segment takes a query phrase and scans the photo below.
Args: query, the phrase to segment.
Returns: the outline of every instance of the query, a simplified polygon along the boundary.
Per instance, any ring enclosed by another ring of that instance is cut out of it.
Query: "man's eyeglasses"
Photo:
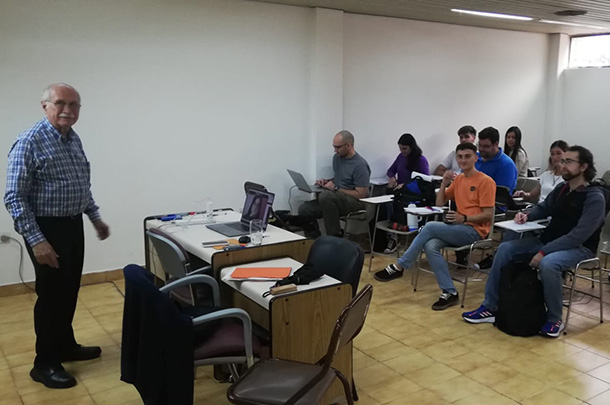
[[[335,149],[339,149],[346,145],[346,143],[345,143],[341,145],[333,145],[334,150]]]
[[[580,161],[571,159],[567,158],[569,159],[562,159],[560,160],[560,164],[564,165],[568,165],[574,163],[581,163]]]
[[[81,105],[80,103],[74,102],[67,103],[63,101],[52,102],[47,100],[46,102],[49,103],[54,104],[59,110],[63,109],[67,106],[68,108],[73,110],[80,109]]]

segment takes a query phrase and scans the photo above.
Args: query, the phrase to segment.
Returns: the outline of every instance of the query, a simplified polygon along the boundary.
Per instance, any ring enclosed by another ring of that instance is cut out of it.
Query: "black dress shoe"
[[[78,361],[90,360],[101,356],[101,348],[98,346],[85,346],[77,345],[77,346],[65,353],[61,357],[61,362]]]
[[[30,371],[30,375],[33,380],[41,383],[50,388],[69,388],[76,385],[76,379],[66,371],[61,365],[53,366],[47,366],[35,365],[33,369]]]

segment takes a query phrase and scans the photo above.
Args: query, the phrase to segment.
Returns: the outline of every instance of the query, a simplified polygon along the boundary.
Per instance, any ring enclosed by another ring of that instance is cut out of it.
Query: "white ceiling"
[[[543,0],[537,1],[515,0],[251,0],[264,2],[306,7],[317,7],[341,10],[351,13],[401,18],[473,26],[543,33],[563,33],[571,35],[610,33],[610,0]],[[527,22],[475,16],[452,12],[451,8],[526,16],[535,19]],[[558,16],[553,13],[563,10],[585,10],[588,14],[581,16]],[[552,24],[539,22],[540,19],[601,27],[597,28]]]

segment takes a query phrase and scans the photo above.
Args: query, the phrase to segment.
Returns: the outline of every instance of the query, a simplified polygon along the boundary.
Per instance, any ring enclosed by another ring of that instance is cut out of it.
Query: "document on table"
[[[247,280],[251,281],[255,280],[264,281],[280,280],[290,275],[292,268],[290,267],[237,267],[227,279],[235,281],[243,281]]]
[[[503,221],[495,223],[494,226],[516,232],[521,233],[529,231],[545,229],[547,225],[544,225],[536,221],[528,222],[522,224],[518,224],[513,220],[506,220],[508,221]]]

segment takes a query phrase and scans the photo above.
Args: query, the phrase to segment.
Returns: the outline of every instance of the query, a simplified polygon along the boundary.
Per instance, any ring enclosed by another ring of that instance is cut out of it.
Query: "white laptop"
[[[309,185],[301,173],[287,169],[288,172],[298,189],[310,193],[319,193],[325,190],[325,188],[317,185]]]

